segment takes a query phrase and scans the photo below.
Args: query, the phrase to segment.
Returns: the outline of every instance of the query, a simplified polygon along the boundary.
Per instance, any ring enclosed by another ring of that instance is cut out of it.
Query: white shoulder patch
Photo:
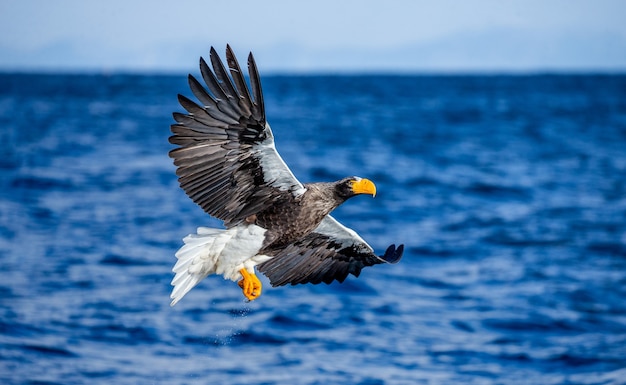
[[[293,174],[281,157],[276,149],[272,133],[269,124],[266,123],[266,128],[268,132],[267,138],[262,142],[254,146],[256,151],[256,156],[262,168],[264,176],[264,181],[269,184],[278,188],[283,191],[291,191],[296,196],[303,194],[306,190],[304,187]]]
[[[326,235],[333,238],[341,243],[342,247],[348,247],[355,244],[360,244],[373,252],[373,248],[368,244],[353,230],[343,225],[331,216],[327,215],[314,231],[321,234]]]

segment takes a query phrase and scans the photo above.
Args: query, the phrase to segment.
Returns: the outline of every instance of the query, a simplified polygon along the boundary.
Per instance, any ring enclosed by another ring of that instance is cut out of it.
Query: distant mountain
[[[277,45],[261,51],[264,58],[263,64],[273,70],[302,71],[327,71],[331,70],[382,71],[471,72],[478,71],[546,71],[556,70],[575,71],[595,70],[604,71],[626,71],[626,38],[606,33],[593,33],[574,31],[569,33],[549,34],[538,32],[509,29],[487,30],[449,36],[431,41],[379,49],[353,48],[349,47],[307,51],[300,47],[289,45],[287,49]]]
[[[488,30],[470,31],[433,40],[400,46],[379,47],[363,45],[355,47],[312,48],[288,42],[256,47],[242,47],[235,44],[233,48],[242,56],[252,49],[263,72],[430,72],[521,71],[626,71],[626,38],[612,33],[573,30],[566,32],[534,31],[501,28]],[[207,56],[210,45],[216,43],[207,41],[163,42],[154,45],[130,48],[120,44],[59,41],[53,44],[29,51],[13,47],[0,47],[0,70],[93,71],[179,71],[192,72],[197,70],[197,60],[200,55]],[[245,63],[245,56],[239,60]]]

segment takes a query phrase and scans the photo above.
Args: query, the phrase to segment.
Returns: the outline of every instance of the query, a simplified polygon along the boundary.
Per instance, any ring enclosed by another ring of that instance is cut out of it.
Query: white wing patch
[[[276,149],[271,129],[268,122],[266,124],[266,131],[268,135],[264,141],[255,146],[258,160],[263,171],[264,181],[269,184],[278,188],[283,191],[291,191],[295,197],[303,194],[306,190],[304,187],[293,174]]]
[[[354,244],[361,244],[372,252],[373,252],[373,248],[368,244],[353,230],[343,225],[332,217],[331,215],[327,215],[314,231],[321,234],[329,236],[340,243],[344,247],[348,247]]]

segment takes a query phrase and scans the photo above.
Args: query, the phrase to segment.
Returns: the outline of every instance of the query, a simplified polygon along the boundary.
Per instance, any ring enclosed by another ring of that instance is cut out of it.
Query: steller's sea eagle
[[[255,267],[268,277],[272,287],[290,284],[343,282],[349,273],[358,276],[363,267],[383,263],[397,263],[402,256],[403,246],[390,245],[382,256],[377,256],[369,245],[355,232],[337,221],[328,214],[348,199],[359,194],[376,194],[376,187],[370,180],[353,176],[334,182],[301,184],[294,176],[275,149],[273,135],[266,118],[259,74],[252,54],[248,55],[249,88],[231,48],[226,46],[228,73],[213,46],[210,51],[211,70],[204,59],[200,58],[200,70],[207,89],[190,74],[188,78],[190,88],[200,104],[178,94],[178,100],[188,114],[175,112],[169,141],[178,147],[168,153],[173,158],[180,185],[187,195],[210,215],[223,221],[226,229],[198,228],[196,233],[183,238],[184,244],[177,252],[171,297],[173,306],[191,289],[210,274],[220,274],[226,279],[237,281],[247,299],[254,300],[261,295],[262,286],[255,274]]]

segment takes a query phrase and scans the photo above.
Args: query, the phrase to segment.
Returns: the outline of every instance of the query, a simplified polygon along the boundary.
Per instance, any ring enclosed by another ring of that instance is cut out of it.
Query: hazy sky
[[[526,0],[426,1],[320,0],[303,2],[295,1],[216,1],[204,0],[170,1],[0,0],[0,70],[58,69],[74,70],[190,71],[196,69],[198,56],[206,55],[211,44],[221,52],[228,41],[241,57],[251,50],[263,71],[356,71],[395,70],[405,71],[584,70],[626,70],[626,0]]]

